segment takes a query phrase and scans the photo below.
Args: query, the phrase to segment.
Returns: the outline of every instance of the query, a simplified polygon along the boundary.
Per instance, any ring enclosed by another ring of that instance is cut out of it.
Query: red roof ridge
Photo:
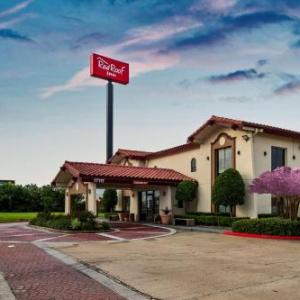
[[[215,123],[220,124],[224,123],[236,129],[241,129],[244,127],[252,127],[260,129],[263,129],[265,133],[293,138],[300,139],[300,132],[298,131],[273,126],[254,122],[251,122],[243,120],[235,119],[213,115],[208,119],[208,120],[188,137],[188,141],[193,141],[193,138],[205,128],[210,125],[212,125]]]
[[[187,143],[165,149],[155,152],[152,153],[146,156],[146,159],[150,159],[160,157],[162,156],[175,154],[186,151],[187,150],[192,150],[200,147],[200,145],[196,143],[190,142]]]
[[[93,165],[102,166],[110,168],[122,168],[139,169],[143,169],[150,170],[154,169],[159,170],[173,171],[179,173],[179,172],[169,168],[151,167],[133,166],[118,165],[110,164],[97,163],[91,162],[80,162],[70,161],[66,161],[66,163],[70,164],[72,167],[72,164],[78,164]]]

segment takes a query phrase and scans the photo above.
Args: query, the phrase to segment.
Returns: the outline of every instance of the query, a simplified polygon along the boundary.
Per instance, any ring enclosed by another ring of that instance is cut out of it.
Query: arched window
[[[196,168],[197,170],[196,165],[196,160],[197,159],[193,158],[191,160],[191,172],[196,172]]]

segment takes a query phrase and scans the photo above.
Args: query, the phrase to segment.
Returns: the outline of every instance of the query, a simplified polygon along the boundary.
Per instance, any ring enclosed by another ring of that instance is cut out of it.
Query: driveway
[[[105,272],[111,276],[146,294],[150,295],[157,299],[235,299],[239,300],[248,299],[300,299],[300,242],[254,239],[226,236],[220,234],[193,232],[180,232],[180,233],[161,239],[141,240],[128,243],[107,243],[99,242],[79,244],[75,246],[56,245],[60,250]]]
[[[133,299],[138,300],[146,299],[144,296],[101,274],[49,248],[47,244],[59,246],[68,246],[72,247],[80,245],[97,243],[97,252],[101,251],[102,244],[118,242],[127,242],[131,240],[144,239],[159,236],[163,236],[171,233],[169,229],[136,224],[131,224],[113,223],[114,231],[107,233],[67,233],[55,232],[29,227],[25,224],[0,224],[0,300],[22,299],[23,300],[90,300],[102,299],[109,300]]]

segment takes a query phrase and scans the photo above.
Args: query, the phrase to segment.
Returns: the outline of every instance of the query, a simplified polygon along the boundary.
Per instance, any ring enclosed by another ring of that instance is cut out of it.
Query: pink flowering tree
[[[300,202],[300,169],[292,169],[288,167],[281,167],[272,171],[268,171],[261,174],[258,178],[254,179],[250,187],[250,191],[254,193],[263,194],[270,194],[277,199],[282,216],[293,220],[297,219],[299,206]]]

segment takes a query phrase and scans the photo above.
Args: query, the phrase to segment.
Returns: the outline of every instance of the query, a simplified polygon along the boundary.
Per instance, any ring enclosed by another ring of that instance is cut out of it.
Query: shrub
[[[75,218],[71,220],[71,226],[73,230],[77,230],[81,228],[81,224],[79,220],[77,219],[79,218]]]
[[[109,230],[111,227],[109,223],[104,221],[105,222],[102,222],[100,226],[101,226],[101,229],[105,230]]]
[[[214,226],[231,227],[234,222],[245,219],[249,219],[248,218],[244,218],[232,217],[217,215],[210,215],[202,214],[204,215],[187,214],[189,215],[179,216],[174,216],[176,217],[190,219],[194,219],[196,224],[197,225]]]
[[[176,189],[176,192],[175,197],[177,201],[178,205],[178,207],[182,207],[182,204],[186,201],[193,201],[196,196],[196,183],[192,181],[187,181],[187,180],[180,183],[179,183]]]
[[[96,228],[96,216],[91,213],[91,212],[86,211],[82,211],[77,213],[77,217],[81,225],[81,229],[90,230],[92,230]]]
[[[288,219],[276,218],[267,218],[263,219],[259,219],[241,220],[234,223],[231,229],[236,232],[252,233],[257,234],[279,235],[294,236],[300,235],[300,221],[293,221]]]
[[[101,207],[104,212],[112,212],[114,209],[117,203],[117,201],[118,199],[116,190],[112,189],[106,189],[103,194],[103,198],[101,202]]]
[[[217,177],[215,183],[213,187],[212,197],[212,201],[217,205],[221,205],[228,206],[232,207],[236,205],[240,205],[244,203],[245,191],[245,185],[243,180],[240,174],[237,170],[231,168],[226,170]]]

